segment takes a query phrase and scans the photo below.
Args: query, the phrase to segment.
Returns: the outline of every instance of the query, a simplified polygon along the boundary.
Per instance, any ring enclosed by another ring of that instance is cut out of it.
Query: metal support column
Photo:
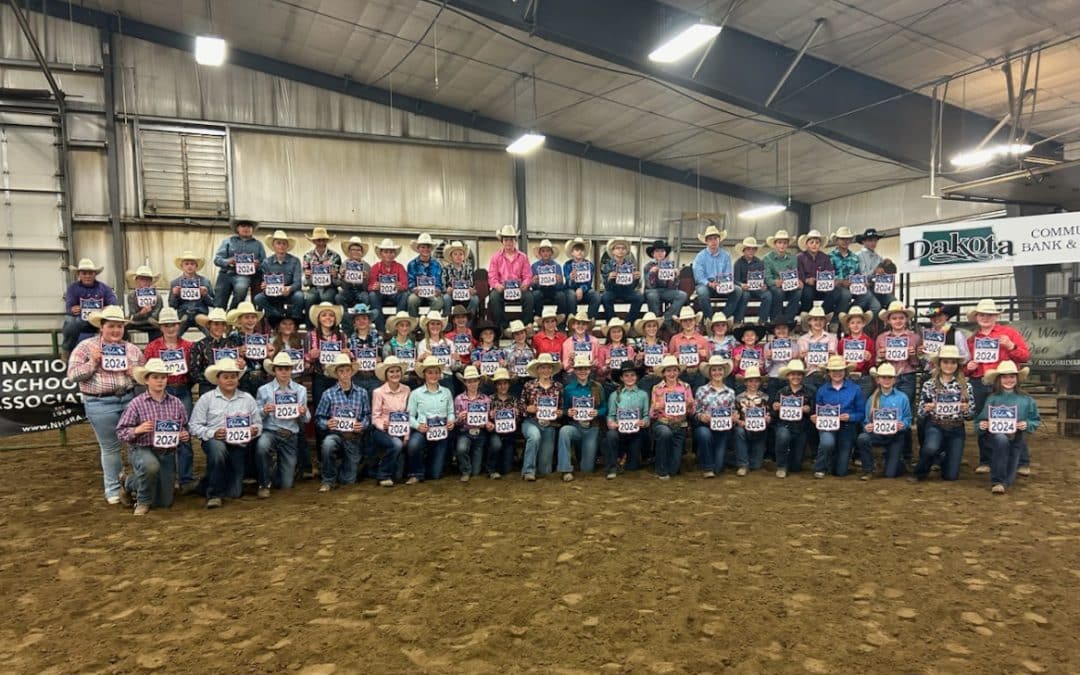
[[[103,28],[99,33],[104,79],[105,124],[107,163],[107,187],[112,245],[112,266],[114,284],[122,284],[117,288],[122,288],[126,268],[124,235],[121,220],[119,166],[117,140],[114,57],[116,40],[112,31]]]
[[[527,212],[526,187],[526,167],[524,158],[514,158],[514,183],[515,201],[517,209],[517,225],[519,229],[519,248],[524,251],[528,251]]]

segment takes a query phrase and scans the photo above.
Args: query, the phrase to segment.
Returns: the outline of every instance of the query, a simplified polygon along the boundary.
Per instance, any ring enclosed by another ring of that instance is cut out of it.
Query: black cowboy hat
[[[235,232],[239,226],[244,225],[250,225],[253,229],[258,229],[259,224],[258,221],[251,219],[238,219],[233,222],[232,227]]]
[[[645,249],[647,256],[651,257],[656,249],[663,249],[669,255],[671,251],[671,247],[666,240],[658,239]]]
[[[759,344],[765,339],[766,331],[767,326],[760,324],[746,323],[733,330],[732,334],[735,340],[740,343],[742,342],[743,336],[747,331],[753,331],[757,336]]]
[[[626,372],[634,372],[640,380],[644,375],[645,370],[644,367],[638,366],[631,360],[627,360],[622,362],[619,368],[613,369],[612,373],[613,379],[621,380],[622,374]]]
[[[867,228],[861,235],[856,235],[855,241],[860,244],[865,240],[870,239],[879,239],[884,238],[884,235],[874,228]]]
[[[923,314],[924,317],[931,318],[940,315],[944,315],[950,318],[956,318],[959,314],[959,306],[946,304],[939,301],[936,301],[931,303]]]
[[[778,321],[762,326],[762,330],[769,334],[775,334],[775,327],[779,325],[787,325],[790,334],[794,334],[797,330],[799,326],[799,322],[797,318],[790,321]]]
[[[476,323],[476,324],[473,328],[476,336],[480,336],[484,330],[492,330],[497,338],[499,336],[500,332],[499,328],[491,321],[483,320]]]

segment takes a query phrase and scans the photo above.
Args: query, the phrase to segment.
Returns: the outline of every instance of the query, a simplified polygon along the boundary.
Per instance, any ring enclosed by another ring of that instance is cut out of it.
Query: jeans
[[[774,286],[769,289],[771,297],[771,309],[774,319],[778,320],[782,319],[786,323],[790,323],[794,321],[799,314],[801,307],[802,290],[798,289],[788,291],[784,291]]]
[[[178,316],[180,320],[180,328],[179,335],[182,336],[190,329],[198,327],[196,317],[201,314],[208,314],[209,310],[207,305],[202,302],[190,302],[182,304],[177,310]],[[200,331],[204,330],[199,328]]]
[[[291,317],[299,324],[307,321],[304,311],[305,307],[305,301],[304,294],[300,291],[296,291],[286,296],[271,298],[263,293],[256,294],[253,301],[256,308],[265,312],[266,319],[272,322],[285,317]]]
[[[176,452],[176,463],[179,476],[179,483],[181,487],[195,483],[194,470],[194,458],[191,441],[179,443]],[[193,407],[191,391],[189,387],[179,387],[167,386],[167,393],[177,397],[184,406],[189,418]]]
[[[854,299],[854,303],[863,309],[869,311],[876,316],[883,307],[886,307],[895,300],[895,296],[891,294],[876,294],[869,290],[867,293]]]
[[[684,449],[686,436],[686,426],[670,426],[661,423],[657,423],[652,426],[655,446],[655,471],[658,476],[669,476],[679,473],[681,466],[681,460]]]
[[[523,460],[522,475],[545,475],[551,473],[556,437],[558,429],[550,424],[542,426],[534,419],[527,419],[522,422],[522,433],[526,441]]]
[[[492,473],[509,474],[513,468],[515,449],[516,434],[498,434],[492,433],[489,435],[488,448],[485,463],[485,471],[490,474]]]
[[[137,504],[157,507],[171,507],[174,500],[174,484],[176,472],[176,456],[174,452],[163,452],[150,447],[138,446],[129,446],[128,457],[133,469],[133,474],[127,477],[125,488],[129,493],[135,493]]]
[[[374,314],[374,322],[379,331],[384,331],[385,327],[386,319],[382,311],[383,307],[388,307],[396,311],[405,311],[407,308],[407,301],[408,295],[403,292],[396,293],[391,295],[382,295],[377,292],[369,292],[368,299],[371,308]]]
[[[689,297],[687,293],[677,288],[650,288],[645,291],[645,299],[648,311],[652,312],[658,317],[662,316],[664,322],[670,323],[688,301]],[[665,302],[668,306],[666,311],[661,315],[661,305]]]
[[[430,442],[426,438],[426,434],[413,430],[407,445],[407,468],[409,477],[413,477],[423,480],[427,477],[432,480],[436,480],[442,477],[448,443],[448,439]]]
[[[896,389],[907,397],[910,410],[914,411],[917,409],[916,396],[916,374],[913,372],[898,375],[895,384]],[[910,463],[913,457],[912,430],[910,426],[897,434],[903,437],[902,457],[905,465]],[[861,376],[863,378],[869,378],[869,374]]]
[[[723,472],[724,462],[730,437],[732,431],[714,431],[710,429],[708,424],[700,424],[695,426],[693,433],[693,443],[699,466],[702,471]]]
[[[814,286],[804,285],[801,292],[801,311],[810,311],[815,301],[823,303],[823,310],[827,313],[833,313],[846,310],[850,304],[850,294],[846,288],[835,287],[831,292],[817,292]]]
[[[134,397],[134,392],[129,392],[123,396],[90,397],[84,396],[84,406],[87,418],[91,425],[100,448],[105,497],[109,498],[119,496],[119,475],[122,469],[121,444],[116,433],[116,426],[124,409]]]
[[[646,302],[644,296],[633,286],[618,286],[612,283],[601,296],[601,304],[604,308],[606,321],[610,322],[616,315],[614,307],[615,303],[629,303],[629,309],[625,322],[632,324],[640,317],[642,305]]]
[[[1006,434],[987,434],[987,443],[991,452],[991,485],[1001,484],[1011,486],[1015,480],[1021,454],[1026,447],[1025,432],[1018,431],[1011,440]]]
[[[463,430],[458,433],[456,440],[456,454],[461,475],[474,476],[479,475],[482,468],[485,448],[488,440],[488,432],[481,429],[477,435],[470,434],[468,430]]]
[[[253,276],[240,275],[220,269],[214,288],[215,303],[218,308],[235,309],[242,301],[246,300],[252,282]]]
[[[364,286],[348,284],[349,285],[342,285],[339,292],[333,297],[333,302],[347,309],[359,304],[366,304],[371,306],[369,295]]]
[[[795,472],[801,471],[809,434],[806,428],[802,425],[780,423],[775,426],[775,442],[774,446],[777,468]]]
[[[772,318],[773,297],[771,292],[765,288],[765,290],[743,291],[740,301],[734,312],[734,321],[738,324],[744,321],[748,305],[749,299],[755,299],[759,301],[758,324],[766,324],[771,322]]]
[[[595,425],[584,427],[577,424],[568,424],[560,429],[558,436],[558,472],[569,473],[573,471],[572,456],[572,449],[575,444],[579,444],[580,470],[584,473],[591,473],[595,470],[600,428]]]
[[[606,474],[616,471],[621,450],[625,450],[627,457],[626,470],[635,471],[641,469],[642,459],[642,448],[647,432],[643,430],[632,434],[621,434],[616,430],[609,429],[606,434],[606,441],[604,449],[604,469]]]
[[[406,440],[399,437],[393,437],[381,430],[373,428],[371,435],[371,443],[367,445],[366,459],[370,465],[375,465],[372,476],[377,480],[391,479],[396,473],[397,466],[404,453]],[[376,463],[378,452],[382,452],[382,458]]]
[[[599,310],[601,299],[600,294],[595,290],[591,289],[583,290],[582,299],[579,301],[576,296],[576,289],[569,289],[567,293],[568,303],[568,315],[573,315],[577,313],[580,304],[585,304],[587,307],[587,315],[591,318],[595,318]]]
[[[966,431],[962,423],[954,427],[941,427],[928,420],[920,423],[920,427],[925,429],[924,434],[924,440],[920,448],[920,457],[914,471],[916,477],[921,479],[927,476],[940,453],[944,450],[945,456],[941,466],[941,476],[943,480],[953,481],[958,479],[966,435]]]
[[[347,438],[341,434],[329,433],[323,439],[320,446],[320,475],[322,484],[328,485],[341,484],[351,484],[356,483],[361,456],[361,435],[357,434],[352,438]]]
[[[217,439],[203,441],[202,448],[207,458],[207,473],[204,479],[205,483],[205,493],[207,498],[221,498],[238,499],[242,493],[242,485],[247,449],[245,445],[228,445]]]
[[[332,286],[324,287],[319,287],[311,286],[304,294],[304,303],[305,311],[311,307],[322,302],[334,302],[338,294],[336,288]]]
[[[501,328],[505,329],[508,325],[505,318],[506,313],[505,309],[506,303],[503,293],[499,291],[491,291],[488,296],[488,305],[489,313],[493,322]],[[530,318],[534,316],[533,301],[533,295],[528,289],[522,288],[522,297],[520,301],[522,321],[527,322]]]
[[[420,298],[414,291],[406,297],[406,308],[410,316],[414,318],[419,317],[419,307],[427,305],[431,311],[442,311],[444,304],[444,296],[437,296],[429,298]]]
[[[698,308],[706,321],[712,318],[713,314],[713,310],[711,302],[712,298],[725,298],[726,300],[723,311],[725,316],[732,317],[736,309],[742,300],[743,292],[739,286],[735,286],[732,293],[725,296],[718,293],[705,284],[696,286],[696,291]]]
[[[968,380],[972,386],[974,398],[974,404],[973,415],[977,418],[984,406],[987,398],[991,392],[991,387],[983,383],[981,378],[972,378]],[[978,429],[978,421],[974,421],[974,425],[978,449],[978,464],[984,466],[989,466],[991,459],[991,449],[987,438],[988,432]]]
[[[256,440],[255,455],[256,475],[259,488],[271,487],[289,490],[293,485],[296,472],[297,456],[297,434],[292,434],[286,437],[273,430],[264,430]],[[277,455],[277,462],[272,462],[275,450]]]
[[[570,312],[570,300],[569,295],[574,292],[563,289],[550,288],[540,288],[530,291],[532,295],[532,304],[533,312],[537,317],[541,314],[543,309],[546,304],[554,304],[558,315],[568,316]]]
[[[90,323],[81,319],[80,317],[69,315],[64,320],[61,332],[62,336],[61,348],[65,351],[69,352],[73,350],[81,340],[80,337],[86,334],[92,334],[97,332],[97,329],[93,327]]]
[[[873,450],[873,446],[881,446],[884,450],[885,477],[894,478],[904,473],[904,466],[900,460],[904,442],[904,435],[901,431],[896,434],[888,435],[882,435],[863,432],[858,435],[856,442],[860,455],[861,466],[863,473],[873,473],[875,467]]]
[[[735,427],[734,436],[736,451],[736,462],[739,467],[747,467],[752,470],[760,469],[763,463],[767,437],[767,432],[747,432],[744,427]]]
[[[850,422],[841,422],[839,431],[833,432],[823,431],[819,432],[819,445],[813,468],[814,472],[829,473],[841,477],[847,475],[851,454],[858,431],[858,425]]]

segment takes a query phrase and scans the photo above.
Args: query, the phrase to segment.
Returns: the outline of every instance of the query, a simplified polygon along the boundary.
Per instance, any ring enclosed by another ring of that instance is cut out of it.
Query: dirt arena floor
[[[97,447],[0,452],[0,673],[136,672],[203,673],[260,672],[671,673],[951,673],[1080,672],[1080,442],[1040,434],[1034,445],[1034,472],[1005,497],[991,497],[987,480],[965,468],[960,483],[812,478],[806,472],[781,481],[762,471],[740,480],[730,473],[706,482],[693,472],[663,484],[645,473],[607,482],[599,475],[577,480],[442,482],[385,490],[369,484],[318,495],[311,481],[263,502],[249,497],[208,513],[198,497],[181,498],[175,507],[138,519],[102,500]],[[48,437],[5,438],[8,446]],[[85,444],[88,426],[71,434]]]

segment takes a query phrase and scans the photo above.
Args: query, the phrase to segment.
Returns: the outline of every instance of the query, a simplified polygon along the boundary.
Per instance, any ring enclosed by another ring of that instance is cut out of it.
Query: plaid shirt
[[[482,393],[478,393],[477,397],[472,399],[468,398],[467,393],[461,393],[454,400],[454,406],[455,422],[459,427],[464,429],[477,428],[483,429],[485,427],[479,427],[471,426],[461,420],[461,416],[467,413],[468,409],[470,403],[482,403],[488,406],[489,416],[490,419],[491,401],[490,397]]]
[[[603,281],[605,290],[626,289],[637,289],[640,285],[640,279],[634,279],[631,284],[619,286],[614,279],[610,279],[609,276],[612,272],[618,272],[617,267],[622,266],[630,266],[634,272],[640,271],[635,257],[632,254],[628,253],[621,261],[616,261],[615,256],[610,256],[604,262],[601,267],[600,277]]]
[[[371,327],[367,336],[361,336],[355,332],[350,335],[347,342],[348,348],[355,356],[359,348],[375,348],[378,355],[383,347],[383,338],[381,333],[376,328]]]
[[[853,275],[860,273],[860,262],[858,256],[849,250],[847,256],[842,256],[838,247],[829,253],[835,272],[836,279],[846,279]]]
[[[465,282],[468,288],[474,287],[474,270],[472,264],[466,260],[460,265],[455,265],[444,260],[442,264],[442,287],[445,289],[452,289],[454,281]]]
[[[418,256],[408,263],[407,270],[408,289],[415,290],[418,284],[418,277],[425,276],[431,277],[437,291],[441,292],[444,291],[442,265],[434,258],[429,258],[425,264]]]
[[[341,286],[349,288],[354,287],[365,289],[371,277],[371,265],[364,260],[354,261],[350,259],[346,259],[341,262],[340,270],[341,270],[339,279]],[[361,282],[358,284],[350,283],[345,281],[345,268],[347,263],[358,263],[360,267],[361,277]]]
[[[695,406],[694,414],[698,415],[705,414],[711,414],[711,409],[727,406],[731,407],[734,411],[735,405],[735,392],[729,387],[723,386],[719,389],[714,388],[711,383],[708,383],[697,388],[694,396]]]
[[[356,386],[351,386],[348,392],[343,391],[339,383],[325,392],[319,402],[315,417],[316,425],[318,429],[324,432],[329,431],[328,422],[332,415],[335,407],[342,406],[351,406],[355,412],[355,419],[360,422],[365,428],[370,424],[371,414],[370,401],[366,390]]]
[[[673,426],[686,426],[689,415],[695,408],[695,401],[693,392],[690,386],[680,381],[673,387],[667,386],[664,380],[652,387],[651,396],[650,416],[655,419],[668,418],[665,414],[665,394],[682,392],[685,396],[686,415],[668,419],[674,422]]]
[[[490,419],[494,420],[497,411],[507,409],[512,409],[515,413],[515,419],[520,416],[521,412],[518,399],[512,396],[508,395],[506,399],[501,399],[496,395],[490,396]]]
[[[330,264],[332,279],[337,278],[340,269],[342,265],[342,259],[340,255],[328,247],[321,256],[314,248],[303,254],[302,261],[302,268],[304,276],[306,282],[310,284],[313,264]]]
[[[145,363],[143,355],[137,346],[128,342],[117,343],[125,346],[129,370],[128,372],[108,372],[103,369],[100,358],[96,365],[91,361],[91,350],[95,349],[100,355],[103,343],[101,336],[85,339],[77,345],[70,356],[67,374],[68,379],[79,384],[80,393],[94,396],[111,395],[125,392],[135,387],[135,381],[129,372]]]
[[[531,414],[527,413],[527,407],[531,405],[538,405],[538,398],[542,395],[556,395],[556,410],[562,410],[562,403],[563,385],[557,381],[553,380],[551,386],[545,388],[541,386],[538,379],[531,379],[525,382],[519,403],[520,407],[521,415],[535,420],[535,414]]]
[[[161,401],[156,400],[147,392],[135,397],[125,408],[117,424],[116,430],[118,439],[131,445],[145,447],[153,447],[153,431],[136,435],[134,429],[145,421],[179,421],[182,429],[186,428],[188,421],[186,410],[178,398],[167,393]]]
[[[663,262],[673,264],[675,271],[675,278],[669,281],[660,281],[658,275],[659,261],[654,259],[645,264],[643,274],[646,289],[678,289],[680,281],[679,279],[680,271],[677,265],[674,265],[674,261],[667,259]]]

